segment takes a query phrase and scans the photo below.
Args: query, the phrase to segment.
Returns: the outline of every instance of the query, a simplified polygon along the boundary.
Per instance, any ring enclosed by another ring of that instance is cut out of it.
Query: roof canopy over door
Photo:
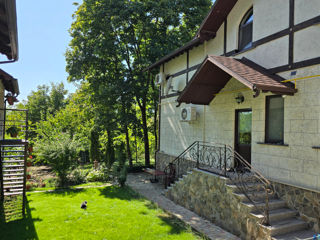
[[[246,59],[239,60],[231,57],[215,56],[211,55],[206,58],[180,95],[177,101],[180,103],[190,103],[203,105],[207,105],[212,101],[216,94],[220,92],[231,78],[234,78],[255,92],[256,97],[260,91],[266,92],[270,91],[277,94],[293,95],[296,91],[291,84],[285,84],[281,82],[283,79],[278,76],[269,74],[266,69]]]

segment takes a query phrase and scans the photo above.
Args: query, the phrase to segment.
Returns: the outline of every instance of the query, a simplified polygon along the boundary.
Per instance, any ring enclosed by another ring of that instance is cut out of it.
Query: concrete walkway
[[[197,231],[205,235],[210,239],[217,240],[234,240],[239,238],[224,230],[210,222],[202,218],[193,212],[181,206],[176,204],[167,198],[163,195],[164,189],[163,185],[149,182],[150,175],[143,173],[138,174],[128,174],[127,184],[136,191],[148,199],[155,203],[157,203],[159,207],[170,213],[180,219],[187,224]]]

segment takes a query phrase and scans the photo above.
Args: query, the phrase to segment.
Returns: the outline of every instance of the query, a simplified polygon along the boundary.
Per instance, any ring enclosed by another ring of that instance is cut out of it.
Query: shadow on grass
[[[164,214],[166,215],[161,215],[157,216],[162,220],[163,223],[161,224],[164,225],[170,226],[170,230],[169,234],[176,235],[174,234],[179,234],[186,231],[187,229],[187,225],[185,225],[182,221],[171,215],[170,215]]]
[[[134,191],[129,187],[126,186],[121,188],[122,187],[114,186],[107,186],[107,187],[100,189],[99,190],[101,195],[107,198],[125,200],[129,201],[134,200],[144,200],[139,194]]]
[[[22,239],[25,240],[37,240],[39,239],[34,225],[34,222],[38,221],[42,221],[41,219],[37,218],[32,218],[32,214],[31,213],[32,209],[29,207],[29,203],[27,201],[26,208],[26,214],[24,219],[13,221],[6,223],[4,219],[2,218],[1,217],[0,227],[1,239],[4,240]]]
[[[73,196],[84,191],[86,189],[82,189],[66,188],[60,188],[62,189],[51,190],[53,191],[48,191],[44,192],[45,194],[50,195],[67,196]]]

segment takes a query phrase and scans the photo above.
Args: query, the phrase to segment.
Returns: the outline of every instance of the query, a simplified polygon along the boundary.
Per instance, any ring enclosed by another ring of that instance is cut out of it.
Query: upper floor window
[[[251,47],[252,45],[252,39],[253,33],[252,35],[253,29],[253,8],[251,8],[245,15],[242,20],[239,27],[239,50],[243,50]]]

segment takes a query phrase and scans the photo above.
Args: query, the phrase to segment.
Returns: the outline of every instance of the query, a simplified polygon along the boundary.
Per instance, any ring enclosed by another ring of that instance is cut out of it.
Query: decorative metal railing
[[[262,223],[266,225],[270,225],[269,216],[269,197],[273,192],[271,183],[258,171],[256,170],[242,157],[231,146],[224,144],[213,143],[197,141],[190,145],[187,149],[171,162],[169,164],[164,170],[165,174],[165,183],[166,187],[172,183],[192,169],[196,168],[223,176],[229,178],[231,182],[235,185],[240,193],[244,194],[249,201],[254,206],[256,211],[261,213],[264,217]],[[261,199],[261,193],[263,193],[264,204],[261,204],[261,200],[257,201],[257,199]]]

